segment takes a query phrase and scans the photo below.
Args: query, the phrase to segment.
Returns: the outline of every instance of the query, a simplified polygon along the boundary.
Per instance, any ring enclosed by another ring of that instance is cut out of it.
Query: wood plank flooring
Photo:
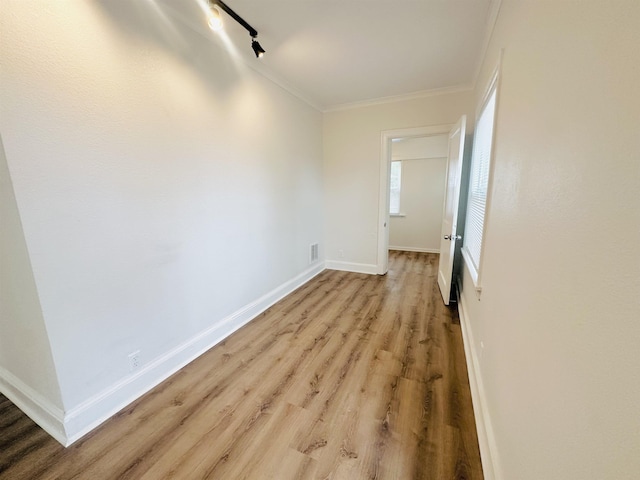
[[[483,479],[457,311],[443,305],[436,283],[438,255],[390,251],[390,272],[384,277],[327,270],[251,322],[68,449],[64,449],[0,394],[0,479],[125,479],[326,480]]]

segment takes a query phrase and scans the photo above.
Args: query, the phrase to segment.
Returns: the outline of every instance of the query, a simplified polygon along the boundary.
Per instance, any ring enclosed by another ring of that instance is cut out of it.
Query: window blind
[[[496,98],[495,82],[477,120],[472,155],[468,200],[463,251],[465,257],[471,264],[470,269],[477,280],[480,268],[480,262],[482,251],[483,236],[491,157]]]

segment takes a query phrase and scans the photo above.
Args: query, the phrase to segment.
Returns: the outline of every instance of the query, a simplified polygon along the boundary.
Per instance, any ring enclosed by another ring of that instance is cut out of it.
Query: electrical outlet
[[[140,367],[140,351],[138,350],[133,352],[128,355],[129,363],[129,368],[130,372],[132,372],[136,370]]]
[[[340,258],[344,258],[344,252],[341,248],[338,252],[339,259]]]

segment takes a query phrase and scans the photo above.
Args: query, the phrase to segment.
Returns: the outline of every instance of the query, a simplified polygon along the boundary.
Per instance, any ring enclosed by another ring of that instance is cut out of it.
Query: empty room
[[[627,0],[0,0],[0,479],[461,480],[622,480],[638,478],[640,459],[640,1]]]

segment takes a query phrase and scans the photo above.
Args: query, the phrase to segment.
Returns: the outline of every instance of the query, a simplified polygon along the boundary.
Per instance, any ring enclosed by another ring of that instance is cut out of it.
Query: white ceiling
[[[253,67],[322,110],[389,97],[404,96],[438,90],[471,87],[495,17],[496,0],[226,0],[227,4],[260,32],[258,39],[268,53],[258,61],[253,54],[247,32],[223,12],[225,30],[235,51]],[[217,34],[207,30],[202,10],[206,5],[206,0],[160,0],[190,26],[213,38]]]

